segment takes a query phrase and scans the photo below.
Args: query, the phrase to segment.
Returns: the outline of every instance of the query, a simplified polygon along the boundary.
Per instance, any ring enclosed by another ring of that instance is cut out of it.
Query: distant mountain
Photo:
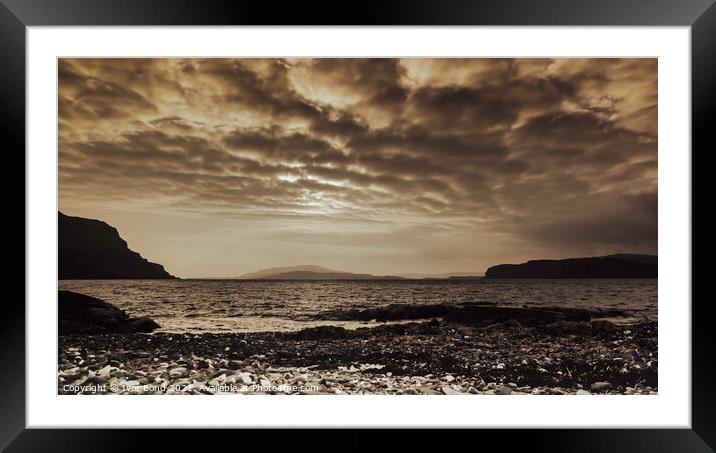
[[[334,270],[319,266],[309,265],[301,265],[303,266],[282,267],[278,267],[260,270],[256,272],[245,274],[238,278],[245,279],[276,280],[362,280],[385,279],[400,279],[403,277],[397,276],[376,276],[369,274],[360,274]]]
[[[130,250],[115,228],[102,221],[77,217],[67,216],[58,211],[58,279],[168,279],[175,278],[163,269],[162,265],[150,262],[134,251]]]
[[[490,267],[485,274],[485,278],[657,278],[658,272],[658,257],[652,255],[617,254],[599,257],[577,258],[558,260],[534,260],[519,264],[503,264]]]
[[[321,266],[311,265],[301,265],[297,266],[292,266],[276,267],[264,269],[255,272],[244,274],[239,277],[241,279],[260,279],[268,276],[292,272],[305,272],[328,273],[341,273],[341,271],[330,269]]]
[[[405,278],[416,279],[433,279],[456,278],[462,278],[483,277],[479,272],[447,272],[445,273],[437,273],[433,274],[423,273],[408,273],[400,274],[398,275]]]

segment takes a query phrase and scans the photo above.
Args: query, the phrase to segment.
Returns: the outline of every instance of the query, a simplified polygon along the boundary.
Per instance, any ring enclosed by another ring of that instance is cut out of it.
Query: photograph
[[[658,395],[658,58],[435,58],[306,57],[276,58],[57,57],[57,395],[311,395],[595,395]]]

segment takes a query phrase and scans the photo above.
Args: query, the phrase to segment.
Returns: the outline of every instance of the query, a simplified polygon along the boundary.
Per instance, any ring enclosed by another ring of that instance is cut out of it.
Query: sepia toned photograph
[[[658,393],[658,115],[657,58],[59,58],[58,67],[58,311],[57,394],[308,395],[649,395]]]

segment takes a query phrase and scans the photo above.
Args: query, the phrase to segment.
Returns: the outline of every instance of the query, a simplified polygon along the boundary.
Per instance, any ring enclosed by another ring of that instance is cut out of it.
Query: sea
[[[289,331],[329,324],[349,328],[381,324],[374,321],[319,321],[314,319],[319,312],[340,309],[373,308],[390,304],[423,304],[481,302],[507,306],[530,307],[571,307],[595,309],[617,309],[627,311],[628,319],[657,320],[658,279],[458,279],[424,280],[280,281],[260,280],[182,279],[178,280],[60,280],[59,289],[70,290],[99,298],[118,306],[132,316],[148,316],[160,324],[162,332],[232,332]]]

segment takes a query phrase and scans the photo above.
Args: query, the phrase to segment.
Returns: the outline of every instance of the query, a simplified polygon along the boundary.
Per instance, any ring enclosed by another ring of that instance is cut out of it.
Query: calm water
[[[215,280],[62,280],[58,287],[97,297],[116,305],[134,316],[149,316],[162,326],[161,330],[174,332],[292,330],[328,323],[309,320],[318,312],[340,308],[364,308],[396,303],[417,304],[473,302],[496,302],[501,305],[528,306],[557,306],[595,308],[615,308],[629,311],[635,316],[657,319],[657,279],[606,280],[600,279],[556,280],[489,280],[451,281],[437,280],[371,281],[283,281]],[[330,321],[330,324],[354,327],[367,323]]]

